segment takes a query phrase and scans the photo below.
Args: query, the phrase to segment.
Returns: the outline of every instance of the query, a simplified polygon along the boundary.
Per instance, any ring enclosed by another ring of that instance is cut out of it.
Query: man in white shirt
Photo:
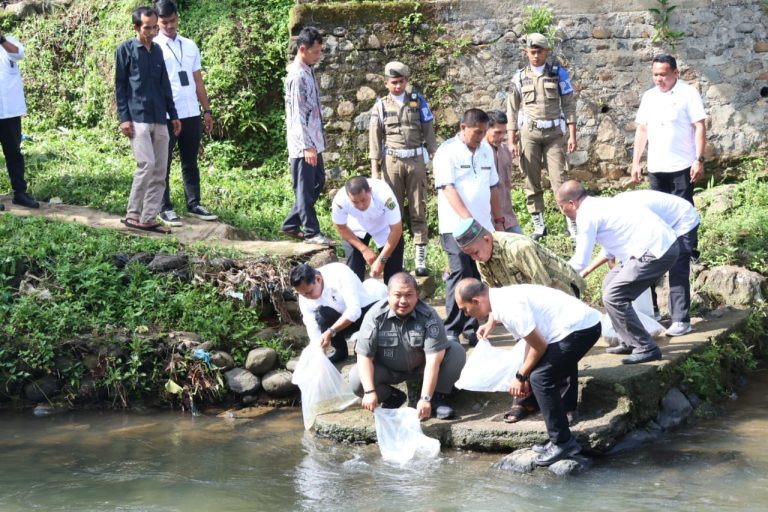
[[[19,63],[24,57],[24,47],[18,40],[0,31],[0,142],[6,162],[6,166],[13,191],[12,203],[29,208],[39,208],[39,203],[27,194],[27,184],[25,180],[24,158],[20,147],[22,139],[21,116],[27,114],[21,75],[19,68]],[[4,210],[4,205],[0,204],[0,211]]]
[[[371,277],[377,278],[383,274],[384,283],[387,284],[391,276],[403,270],[403,252],[402,225],[400,211],[394,192],[384,181],[357,176],[347,180],[344,188],[338,191],[334,198],[332,208],[332,220],[343,241],[347,264],[362,282],[365,278],[365,268],[367,262],[371,267]],[[372,238],[378,249],[378,256],[368,245]]]
[[[199,104],[203,106],[203,120],[205,132],[210,135],[213,125],[212,111],[203,81],[199,48],[194,42],[177,34],[179,19],[176,4],[170,0],[161,0],[155,5],[158,12],[160,32],[153,40],[162,48],[167,72],[170,80],[174,101],[183,128],[177,138],[169,128],[170,136],[165,190],[162,208],[159,219],[168,226],[177,227],[182,225],[181,218],[175,213],[170,197],[170,172],[174,147],[178,142],[187,211],[192,216],[208,221],[216,220],[217,216],[212,214],[200,204],[200,175],[197,160],[201,137],[201,121]]]
[[[705,114],[700,94],[691,86],[680,80],[676,60],[670,55],[663,54],[653,58],[652,71],[655,87],[644,93],[637,113],[631,176],[638,184],[641,180],[641,171],[640,161],[647,143],[648,147],[648,172],[651,189],[682,197],[693,204],[693,183],[700,180],[704,174],[703,165],[706,140]]]
[[[446,282],[446,314],[445,327],[449,340],[458,342],[458,336],[462,334],[471,346],[477,343],[476,320],[468,318],[455,303],[454,290],[460,280],[467,277],[481,277],[472,258],[464,253],[454,238],[453,233],[462,220],[474,218],[491,233],[496,225],[500,231],[504,229],[504,221],[501,212],[498,188],[499,178],[495,167],[493,150],[484,140],[489,124],[488,115],[482,110],[473,108],[465,111],[460,127],[460,133],[443,143],[436,152],[433,167],[438,199],[439,228],[441,245],[448,255],[450,272]]]
[[[580,452],[581,447],[571,433],[562,398],[560,384],[564,378],[569,378],[569,386],[578,386],[578,363],[596,343],[601,334],[600,313],[564,292],[539,285],[522,284],[493,289],[473,278],[460,281],[455,293],[460,309],[478,320],[487,318],[488,322],[479,329],[478,334],[486,338],[497,322],[502,323],[510,333],[527,344],[525,358],[509,390],[514,397],[523,397],[533,393],[541,409],[550,439],[547,444],[534,446],[536,465],[547,466]]]
[[[575,252],[569,262],[574,269],[585,275],[584,269],[588,267],[595,243],[602,245],[601,257],[616,258],[619,262],[606,276],[603,283],[603,302],[607,313],[622,342],[620,346],[607,349],[609,353],[630,354],[621,361],[625,364],[633,364],[656,360],[662,357],[661,351],[639,319],[632,303],[641,293],[672,267],[678,257],[679,249],[675,234],[669,226],[650,210],[641,207],[630,209],[614,198],[589,197],[581,184],[570,179],[557,190],[555,198],[559,208],[569,219],[577,221],[578,229]]]
[[[372,304],[384,298],[384,293],[378,294],[368,290],[346,265],[339,263],[331,263],[315,269],[307,264],[301,264],[293,268],[290,273],[290,284],[299,295],[299,305],[303,320],[311,343],[319,343],[323,349],[330,344],[335,350],[328,355],[332,363],[346,360],[348,356],[347,338],[359,330],[363,317]]]

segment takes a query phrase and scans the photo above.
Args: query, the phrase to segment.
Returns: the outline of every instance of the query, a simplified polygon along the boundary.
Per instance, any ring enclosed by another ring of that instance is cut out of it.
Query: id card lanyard
[[[171,52],[181,68],[183,60],[183,44],[180,39],[179,42],[180,57],[176,55],[176,54],[172,47],[171,40],[172,39],[168,39],[166,43],[168,48]],[[181,69],[178,72],[180,83],[183,86],[188,86],[190,83],[189,78],[186,71]]]

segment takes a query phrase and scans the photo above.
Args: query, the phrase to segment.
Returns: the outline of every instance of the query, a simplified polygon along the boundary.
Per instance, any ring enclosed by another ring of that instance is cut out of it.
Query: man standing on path
[[[641,207],[629,209],[614,198],[589,197],[581,184],[570,179],[557,190],[555,197],[559,208],[569,219],[576,220],[579,227],[574,255],[569,262],[574,269],[581,272],[588,266],[596,242],[602,246],[601,257],[615,258],[619,261],[604,278],[602,299],[607,313],[621,341],[621,345],[607,349],[608,354],[630,354],[621,361],[625,364],[634,364],[661,359],[662,353],[640,320],[632,304],[635,299],[671,268],[677,259],[679,251],[676,235],[668,225],[650,210]]]
[[[527,178],[527,207],[532,216],[534,226],[533,239],[537,240],[547,234],[544,217],[544,201],[541,174],[542,167],[546,165],[552,190],[557,190],[563,179],[565,160],[563,134],[567,125],[568,134],[567,149],[569,153],[576,150],[576,99],[568,72],[558,64],[550,64],[546,62],[549,51],[549,42],[543,34],[533,33],[527,35],[526,53],[529,65],[515,73],[507,99],[507,116],[509,120],[508,145],[514,158],[520,156],[520,165]],[[568,226],[570,233],[575,237],[575,223],[569,221]],[[518,151],[518,130],[520,146]]]
[[[325,148],[325,141],[319,91],[312,67],[321,59],[323,46],[323,37],[315,27],[303,27],[296,40],[297,53],[293,62],[289,65],[285,88],[285,99],[288,148],[293,188],[295,197],[293,207],[283,222],[281,229],[284,233],[295,238],[303,238],[305,242],[326,245],[332,244],[331,239],[322,233],[314,206],[322,191],[325,183],[325,178],[322,154]]]
[[[24,159],[20,147],[22,139],[21,116],[26,115],[26,109],[21,74],[19,68],[19,63],[24,57],[24,48],[18,40],[0,31],[0,142],[6,162],[7,170],[13,191],[12,203],[29,208],[39,208],[39,203],[27,194],[27,184],[24,177],[25,169]],[[0,204],[0,211],[4,210],[4,205]]]
[[[631,176],[636,183],[640,183],[642,171],[640,160],[648,144],[648,173],[651,189],[672,194],[682,198],[693,204],[693,184],[704,176],[703,164],[706,141],[706,116],[700,94],[691,86],[680,80],[676,60],[671,55],[663,54],[653,58],[652,71],[655,86],[643,94],[636,118],[636,128]]]
[[[194,42],[177,34],[179,18],[175,2],[169,0],[160,0],[156,5],[159,18],[160,33],[154,40],[162,49],[166,67],[170,81],[175,105],[182,127],[181,133],[178,138],[173,134],[172,126],[169,126],[170,137],[167,169],[162,209],[158,219],[168,226],[182,226],[182,221],[175,212],[170,197],[170,176],[173,150],[178,142],[187,211],[190,215],[208,221],[216,220],[217,216],[212,214],[200,204],[200,174],[197,161],[201,137],[201,127],[200,104],[203,108],[203,120],[205,132],[210,135],[213,125],[212,112],[202,77],[200,54],[198,47]]]
[[[499,187],[500,206],[504,220],[504,231],[508,232],[524,234],[513,209],[511,194],[512,156],[508,147],[505,142],[505,137],[507,133],[508,119],[504,112],[495,110],[488,112],[489,120],[489,128],[485,139],[490,145],[494,152],[495,163],[499,180]]]
[[[493,151],[484,141],[489,121],[488,115],[482,110],[474,108],[466,111],[463,116],[459,134],[443,143],[436,152],[433,166],[435,183],[438,194],[438,214],[441,245],[448,255],[450,273],[446,281],[446,293],[445,302],[446,314],[445,327],[448,339],[457,342],[462,333],[470,346],[477,343],[477,321],[466,316],[455,303],[454,289],[460,280],[467,277],[479,278],[478,270],[473,260],[461,250],[452,234],[463,220],[474,218],[488,231],[503,230],[504,223],[499,204],[498,184],[499,180],[495,167]]]
[[[383,179],[393,189],[403,217],[406,201],[408,205],[415,248],[415,272],[417,276],[427,276],[428,272],[426,261],[428,237],[428,228],[426,216],[427,182],[426,157],[434,155],[437,148],[432,112],[423,96],[408,86],[409,68],[401,62],[393,61],[385,66],[385,85],[389,92],[387,96],[378,99],[371,111],[369,130],[370,155],[373,178],[379,178],[382,159],[384,163]]]
[[[384,181],[357,176],[347,180],[344,188],[337,192],[332,205],[332,220],[343,241],[347,265],[361,281],[365,281],[365,268],[367,262],[371,267],[371,277],[377,278],[383,274],[384,283],[387,284],[391,276],[403,270],[403,252],[402,225],[399,208],[393,192]],[[378,249],[378,255],[368,245],[372,238]]]
[[[178,136],[181,129],[165,64],[162,50],[153,40],[158,31],[158,17],[156,11],[148,7],[137,7],[131,15],[136,37],[121,44],[116,50],[115,84],[117,108],[121,132],[130,138],[132,149],[137,163],[126,215],[122,222],[128,227],[162,233],[171,232],[155,219],[160,212],[165,185],[169,138],[167,115],[174,134]]]

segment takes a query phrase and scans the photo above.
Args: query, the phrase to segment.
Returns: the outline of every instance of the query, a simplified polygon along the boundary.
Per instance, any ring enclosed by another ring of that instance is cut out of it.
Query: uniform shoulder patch
[[[438,322],[434,320],[426,323],[426,328],[428,336],[432,338],[436,338],[440,333]]]
[[[390,210],[394,210],[396,205],[396,204],[393,198],[392,199],[391,197],[387,199],[384,204],[386,208]]]

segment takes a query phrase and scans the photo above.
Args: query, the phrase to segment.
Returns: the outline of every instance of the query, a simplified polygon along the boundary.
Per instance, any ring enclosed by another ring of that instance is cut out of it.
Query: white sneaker
[[[677,336],[681,336],[686,334],[692,331],[692,328],[689,322],[673,322],[670,326],[666,331],[665,335],[670,337]]]
[[[531,236],[532,240],[538,240],[542,238],[547,235],[547,231],[546,227],[543,213],[532,213],[532,221],[534,228],[534,230]]]
[[[158,216],[159,221],[163,224],[167,226],[174,227],[181,227],[183,224],[181,218],[172,210],[168,210],[161,212]]]
[[[319,233],[309,238],[304,238],[304,242],[309,244],[326,245],[331,246],[336,245],[334,241],[323,233]]]

